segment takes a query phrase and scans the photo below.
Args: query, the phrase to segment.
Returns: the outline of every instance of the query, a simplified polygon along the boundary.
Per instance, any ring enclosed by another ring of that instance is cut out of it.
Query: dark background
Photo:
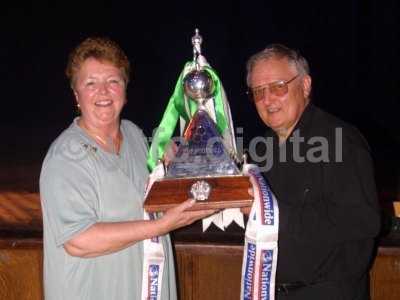
[[[382,196],[393,199],[400,194],[400,164],[397,156],[400,149],[398,57],[399,45],[398,5],[396,0],[378,1],[347,1],[195,1],[85,2],[77,3],[64,1],[60,4],[33,3],[8,5],[2,4],[0,23],[0,80],[2,109],[0,128],[0,180],[11,182],[13,177],[28,178],[33,175],[37,179],[41,162],[49,145],[61,131],[69,125],[75,115],[73,96],[64,72],[69,52],[87,36],[97,35],[110,37],[119,43],[130,59],[133,69],[128,92],[128,103],[123,116],[138,124],[149,137],[158,124],[184,63],[192,58],[191,36],[197,26],[203,38],[202,52],[220,76],[227,93],[236,127],[243,127],[245,141],[263,133],[264,127],[245,95],[245,63],[248,57],[273,42],[279,42],[300,50],[310,63],[313,80],[313,101],[320,107],[357,126],[369,141],[376,167],[377,181]]]

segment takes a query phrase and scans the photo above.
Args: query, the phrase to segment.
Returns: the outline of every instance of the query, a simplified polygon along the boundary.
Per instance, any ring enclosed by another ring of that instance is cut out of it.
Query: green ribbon
[[[166,109],[159,126],[154,134],[147,161],[148,168],[152,172],[158,161],[164,156],[165,149],[173,134],[180,116],[181,116],[188,122],[197,109],[197,103],[188,97],[190,116],[188,114],[185,105],[185,98],[183,86],[183,76],[187,74],[186,70],[189,68],[193,68],[194,64],[192,61],[185,64],[184,70],[181,73],[175,86],[174,92],[170,98]],[[219,133],[222,134],[227,127],[227,123],[225,115],[222,94],[222,88],[221,83],[217,75],[213,69],[209,67],[203,67],[211,75],[215,88],[214,101],[214,105],[216,116],[216,126]]]
[[[216,116],[216,122],[217,128],[220,134],[222,135],[222,134],[228,126],[227,123],[224,107],[223,103],[222,90],[222,86],[220,80],[217,75],[215,71],[211,68],[209,67],[205,67],[205,70],[208,71],[211,76],[215,86],[214,105],[215,112]]]

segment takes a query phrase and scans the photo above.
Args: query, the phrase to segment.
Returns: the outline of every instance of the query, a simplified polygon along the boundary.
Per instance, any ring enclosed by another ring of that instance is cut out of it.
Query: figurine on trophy
[[[182,73],[179,78],[160,124],[154,136],[149,153],[148,165],[152,173],[149,187],[144,206],[147,212],[163,211],[189,198],[195,199],[196,203],[192,209],[228,209],[216,216],[212,216],[203,229],[207,228],[212,221],[222,229],[229,225],[233,220],[243,227],[243,217],[238,208],[242,207],[251,206],[253,200],[248,193],[248,189],[251,185],[248,176],[244,176],[240,168],[242,161],[238,157],[232,120],[230,110],[223,87],[216,73],[209,65],[201,52],[202,38],[196,28],[195,34],[192,38],[193,52],[193,61],[186,64]],[[179,119],[181,134],[177,145],[171,140]],[[174,146],[175,150],[169,158],[165,159],[170,144]]]

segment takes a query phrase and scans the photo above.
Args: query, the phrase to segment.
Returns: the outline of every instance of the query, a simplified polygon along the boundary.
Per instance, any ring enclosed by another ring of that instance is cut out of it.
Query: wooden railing
[[[0,196],[0,299],[15,300],[34,300],[43,298],[42,277],[42,264],[43,258],[41,233],[42,229],[40,203],[38,194],[26,193],[2,192]],[[175,246],[178,283],[181,300],[234,299],[239,299],[240,289],[240,279],[243,247],[239,245],[226,244],[215,242],[211,243],[203,242],[183,242],[175,239]],[[379,247],[377,255],[370,274],[372,300],[400,300],[400,247],[387,247]]]

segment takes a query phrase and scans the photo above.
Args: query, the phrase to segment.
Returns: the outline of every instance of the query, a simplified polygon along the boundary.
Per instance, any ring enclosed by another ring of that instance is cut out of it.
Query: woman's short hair
[[[124,77],[126,84],[129,82],[130,64],[126,55],[117,43],[110,39],[105,37],[89,37],[82,42],[70,53],[65,73],[70,81],[72,87],[74,83],[76,75],[84,61],[89,58],[93,58],[100,61],[108,62],[120,69]]]

